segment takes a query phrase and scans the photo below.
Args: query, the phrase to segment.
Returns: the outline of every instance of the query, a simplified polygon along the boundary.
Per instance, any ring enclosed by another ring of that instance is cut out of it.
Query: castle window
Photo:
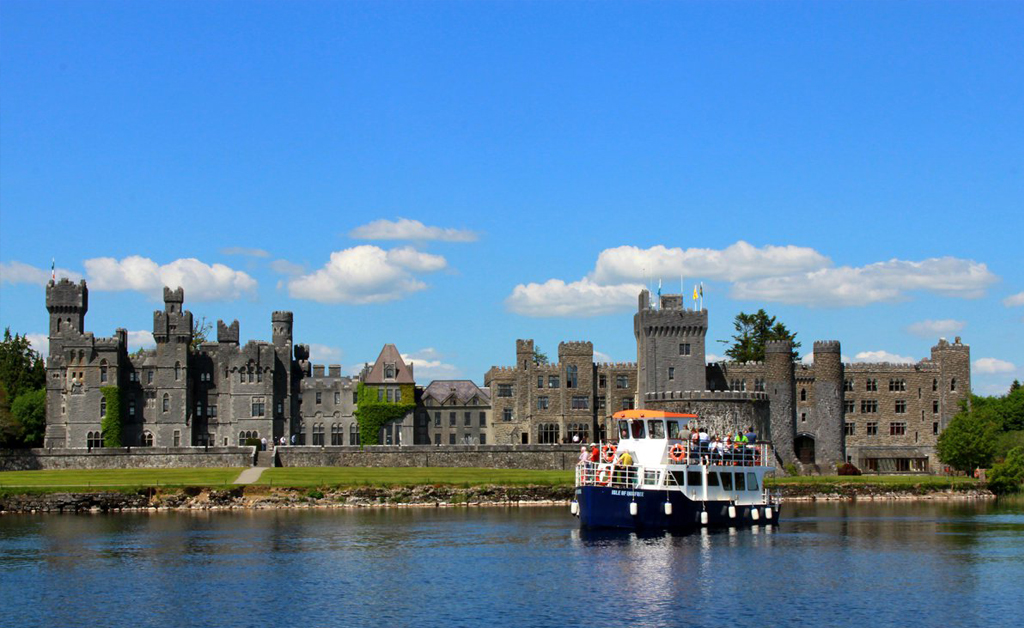
[[[322,393],[318,390],[315,394],[315,403],[319,406],[322,402]]]
[[[384,375],[385,379],[395,379],[395,366],[391,364],[387,364],[384,370]]]
[[[558,442],[559,438],[559,425],[556,423],[543,423],[538,426],[538,444],[554,444]]]
[[[571,409],[576,410],[589,410],[589,398],[585,396],[577,395],[572,397],[571,404]]]
[[[164,393],[162,400],[162,412],[169,412],[170,408],[170,402],[168,393]]]
[[[331,427],[331,445],[334,446],[343,445],[343,432],[340,424],[334,422]]]
[[[937,435],[939,432],[939,422],[933,422],[933,432],[932,430],[933,435]]]
[[[950,387],[950,391],[956,391],[956,388],[957,382],[956,378],[952,378],[951,381]]]
[[[181,434],[180,430],[173,430],[173,446],[176,447],[180,446]]]
[[[629,387],[628,375],[617,375],[616,378],[616,389],[625,389]]]
[[[107,411],[107,402],[105,397],[101,397],[100,402],[100,417],[106,417]]]
[[[360,445],[361,441],[359,432],[358,427],[356,423],[351,423],[349,432],[350,436],[349,441],[350,445]]]
[[[449,415],[449,426],[451,427],[455,427],[456,425],[456,412],[450,412]]]
[[[180,363],[176,362],[175,364],[174,371],[174,377],[175,381],[176,381],[180,380],[181,372],[181,367]]]
[[[590,426],[586,423],[570,423],[567,427],[566,437],[574,442],[585,442],[590,440],[589,435],[590,434],[589,430]]]
[[[486,412],[482,411],[480,412],[479,413],[479,426],[482,427],[486,427]],[[481,441],[481,444],[483,444],[483,441]]]
[[[869,436],[876,436],[878,433],[878,422],[866,422],[866,434]]]
[[[393,389],[387,387],[386,392],[386,399],[389,403],[390,402],[394,401],[393,396]]]
[[[855,412],[855,402],[852,400],[844,400],[844,413],[851,414]]]
[[[896,400],[895,405],[895,413],[900,414],[905,414],[907,411],[907,404],[906,400]]]
[[[486,434],[482,432],[479,436],[479,444],[481,445],[485,445],[486,443]]]
[[[548,377],[548,387],[555,389],[560,388],[560,377],[556,375],[552,375]]]
[[[906,422],[890,422],[890,436],[901,436],[906,435]]]
[[[248,370],[248,380],[249,384],[254,382],[254,377],[255,373],[253,367],[250,366]]]
[[[141,434],[140,440],[140,446],[145,447],[152,447],[154,442],[153,433],[146,431]]]
[[[577,388],[578,384],[578,370],[577,366],[573,365],[566,366],[566,388]]]
[[[258,417],[265,416],[265,403],[263,397],[253,397],[251,405],[251,417]]]
[[[106,360],[102,360],[100,366],[100,380],[102,384],[108,381],[108,366]]]
[[[877,391],[877,379],[867,379],[865,382],[865,390],[871,392]]]
[[[256,370],[256,374],[257,382],[262,382],[263,376],[262,378],[263,369],[261,368]]]
[[[213,418],[213,417],[217,417],[217,406],[215,405],[212,405],[208,406],[208,417]]]
[[[903,379],[889,379],[889,392],[906,392],[906,381]]]
[[[503,421],[509,422],[513,420],[512,408],[503,408]]]
[[[203,406],[201,401],[198,401],[196,405],[196,416],[198,417],[202,417],[203,413]]]
[[[674,380],[675,372],[675,368],[673,367],[669,367],[668,370],[668,380]]]
[[[436,427],[440,427],[441,425],[441,412],[435,410],[434,415],[434,426]]]
[[[806,401],[807,397],[806,389],[802,388],[800,392],[800,401]]]
[[[509,398],[513,396],[513,388],[512,384],[498,384],[497,397]]]
[[[339,392],[335,392],[334,395],[334,404],[336,405],[340,405],[341,401],[341,393]]]
[[[92,448],[100,448],[104,446],[101,432],[91,432],[91,431],[87,433],[87,447],[91,449]]]
[[[634,403],[634,399],[631,397],[624,397],[622,400],[622,410],[630,410],[634,409],[635,404]]]
[[[851,436],[855,435],[855,423],[851,422],[845,422],[845,436]]]
[[[597,397],[597,409],[602,411],[606,409],[606,397],[602,395]]]
[[[383,402],[384,400],[384,389],[382,388],[378,388],[378,402]]]
[[[396,388],[395,390],[394,388],[394,400],[396,403],[401,402],[401,390],[400,388]]]
[[[465,427],[469,427],[472,425],[471,412],[467,411],[468,412],[464,412],[464,425]]]
[[[130,417],[135,417],[136,411],[136,403],[134,399],[130,399],[128,406],[128,413]]]
[[[245,383],[246,379],[245,378],[245,373],[244,371],[240,371],[239,373],[240,377],[240,383]]]
[[[151,384],[153,383],[154,375],[154,371],[151,369],[147,371],[147,384]]]
[[[756,378],[754,381],[754,390],[757,392],[765,392],[765,380],[762,378]]]
[[[547,410],[549,407],[549,397],[545,396],[538,396],[537,399],[537,410]]]
[[[455,445],[456,443],[456,434],[454,433],[450,433],[449,436],[449,445]]]
[[[937,379],[933,379],[932,389],[933,393],[938,391],[938,381]]]
[[[877,413],[878,409],[878,404],[877,400],[861,400],[861,408],[860,410],[862,414]]]
[[[847,392],[852,392],[854,389],[854,383],[852,379],[844,379],[844,383],[843,390]]]
[[[283,416],[283,403],[282,401],[278,401],[276,406],[277,410],[277,416],[279,417]]]
[[[544,386],[544,376],[540,374],[537,378],[537,388],[543,388]]]
[[[801,413],[801,419],[800,417],[801,422],[806,422],[806,413],[804,412],[805,413]]]
[[[679,356],[687,356],[691,355],[691,343],[679,343]]]
[[[607,379],[606,375],[602,374],[600,374],[598,380],[598,387],[601,388],[606,388],[607,386]]]
[[[316,423],[313,425],[312,440],[312,446],[324,446],[324,423]]]
[[[938,400],[933,400],[932,406],[932,410],[933,414],[938,414],[939,412],[940,405]]]

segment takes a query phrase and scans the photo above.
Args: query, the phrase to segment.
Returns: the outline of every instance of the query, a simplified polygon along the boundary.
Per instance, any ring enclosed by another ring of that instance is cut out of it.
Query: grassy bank
[[[107,469],[85,470],[45,470],[0,472],[0,492],[9,493],[73,491],[82,492],[134,489],[148,487],[177,487],[192,486],[215,487],[229,486],[243,469],[239,468],[184,468],[180,469]]]
[[[821,487],[836,485],[852,485],[859,486],[870,485],[895,489],[918,487],[931,488],[938,490],[956,487],[966,487],[975,488],[979,486],[980,482],[974,478],[960,477],[912,475],[879,475],[839,476],[795,476],[768,478],[765,484],[770,488],[792,486]]]
[[[334,486],[341,487],[370,486],[382,487],[395,486],[439,485],[470,487],[487,485],[516,486],[534,485],[549,486],[572,485],[574,480],[573,471],[549,471],[537,470],[433,467],[425,468],[312,467],[271,468],[263,473],[258,484],[285,487]]]

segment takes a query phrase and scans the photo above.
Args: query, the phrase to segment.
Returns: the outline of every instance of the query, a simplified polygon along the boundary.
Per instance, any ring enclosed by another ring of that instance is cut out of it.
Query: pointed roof
[[[395,345],[385,344],[376,361],[364,379],[364,383],[371,384],[415,384],[412,367],[406,365]],[[394,376],[389,378],[385,377],[388,367],[394,367]]]
[[[423,398],[432,398],[439,403],[443,403],[453,396],[458,405],[465,405],[476,396],[480,401],[481,405],[490,405],[490,395],[488,389],[479,387],[470,380],[434,380],[424,389]]]

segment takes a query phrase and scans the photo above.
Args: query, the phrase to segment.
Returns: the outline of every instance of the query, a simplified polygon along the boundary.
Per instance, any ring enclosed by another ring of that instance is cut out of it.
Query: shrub
[[[860,470],[857,467],[850,463],[845,463],[837,466],[837,474],[841,476],[858,476],[862,474]]]
[[[245,440],[245,446],[254,446],[258,448],[262,448],[262,441],[258,438],[250,437]]]
[[[1022,482],[1024,482],[1024,447],[1014,447],[1007,455],[1004,461],[994,466],[988,473],[988,486],[990,490],[998,495],[1018,492],[1022,490]]]
[[[106,400],[106,413],[101,422],[101,428],[105,447],[123,447],[122,438],[123,421],[121,403],[121,389],[115,386],[101,387],[100,391]]]
[[[324,493],[319,489],[312,489],[307,492],[306,496],[311,499],[321,499],[324,497]]]

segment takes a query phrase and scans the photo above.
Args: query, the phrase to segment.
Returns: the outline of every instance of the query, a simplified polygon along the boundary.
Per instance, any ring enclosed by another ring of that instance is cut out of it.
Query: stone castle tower
[[[638,312],[634,316],[634,334],[636,338],[639,369],[637,395],[639,408],[645,407],[644,400],[648,392],[671,390],[707,390],[705,363],[705,338],[708,322],[707,310],[693,311],[684,309],[682,295],[661,295],[659,307],[652,307],[650,294],[646,289],[639,294]]]

